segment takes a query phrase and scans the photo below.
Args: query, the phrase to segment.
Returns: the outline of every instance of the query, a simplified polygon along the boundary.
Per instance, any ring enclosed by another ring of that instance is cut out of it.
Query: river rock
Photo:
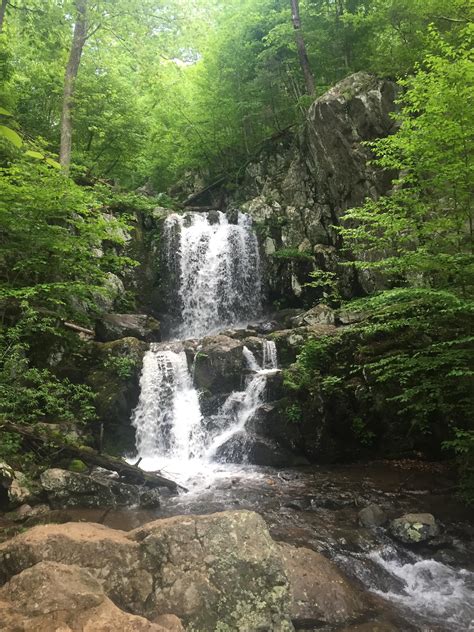
[[[161,615],[176,615],[181,618],[186,628],[199,632],[214,630],[269,630],[283,632],[293,630],[288,614],[290,605],[289,586],[278,547],[271,539],[263,519],[252,511],[220,513],[206,516],[181,516],[152,522],[128,533],[91,523],[74,523],[37,526],[0,545],[0,584],[10,581],[24,571],[44,562],[72,565],[86,570],[92,578],[89,582],[94,600],[100,588],[119,608],[158,622]],[[66,583],[63,574],[57,582],[52,578],[46,582],[53,585]],[[41,595],[41,587],[29,589],[32,600],[34,594]],[[76,588],[78,595],[89,594],[84,589]],[[129,629],[117,623],[113,630]],[[90,632],[102,629],[89,627]]]
[[[197,388],[209,391],[213,394],[220,393],[227,393],[240,389],[241,376],[244,365],[242,342],[223,335],[217,335],[205,338],[195,357],[194,374],[194,381]]]
[[[392,521],[389,526],[389,530],[392,536],[398,540],[406,544],[417,544],[426,542],[436,537],[440,531],[439,527],[433,515],[428,513],[406,514]]]
[[[130,539],[140,542],[148,569],[153,569],[158,581],[152,598],[154,610],[160,612],[172,612],[179,616],[190,629],[202,632],[214,630],[271,630],[277,632],[293,629],[287,615],[289,607],[289,587],[277,546],[271,539],[263,519],[252,511],[218,513],[208,516],[180,516],[150,523],[130,533]]]
[[[6,582],[19,573],[43,561],[76,565],[87,570],[101,585],[104,591],[119,607],[139,613],[152,591],[153,581],[152,575],[142,568],[140,545],[128,539],[125,533],[92,523],[70,523],[63,524],[51,524],[34,527],[22,534],[0,545],[0,583]]]
[[[371,504],[361,510],[358,514],[358,519],[361,526],[369,528],[382,526],[387,520],[387,516],[384,510],[380,506],[375,504]]]
[[[335,625],[357,620],[368,607],[359,593],[329,560],[320,554],[309,549],[296,547],[286,544],[280,544],[280,549],[289,581],[292,601],[291,610],[291,618],[296,627],[304,629],[326,625]]]
[[[95,330],[97,339],[102,342],[108,342],[129,337],[133,337],[146,342],[158,342],[160,339],[160,323],[152,317],[144,314],[105,314],[97,321]]]
[[[50,506],[54,509],[60,509],[74,507],[102,508],[124,506],[141,505],[147,508],[159,507],[159,499],[153,490],[142,489],[134,485],[126,484],[100,473],[95,473],[91,476],[74,472],[53,468],[42,473],[41,478],[42,487],[46,493]]]
[[[41,562],[15,575],[0,591],[0,615],[3,632],[42,632],[80,630],[84,632],[108,632],[115,630],[122,632],[163,632],[172,629],[120,610],[104,593],[100,582],[87,571],[76,565],[68,565],[60,563]]]

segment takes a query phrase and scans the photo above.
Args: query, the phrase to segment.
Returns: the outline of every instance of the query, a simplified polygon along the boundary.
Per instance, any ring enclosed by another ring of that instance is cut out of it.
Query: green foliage
[[[363,207],[350,210],[344,217],[345,227],[340,231],[347,246],[357,257],[356,266],[365,269],[375,269],[384,273],[393,284],[403,278],[412,284],[455,289],[465,295],[472,292],[474,265],[473,251],[474,245],[472,197],[474,182],[474,169],[472,161],[472,131],[474,127],[474,110],[472,102],[474,79],[474,64],[471,54],[471,28],[462,32],[461,44],[456,48],[446,43],[435,31],[430,32],[433,52],[429,54],[414,76],[401,81],[404,91],[400,101],[401,109],[396,118],[400,126],[396,134],[371,143],[380,167],[399,173],[392,193],[377,200],[369,200]]]
[[[359,417],[355,417],[352,421],[352,428],[359,441],[363,445],[368,446],[372,445],[375,438],[375,433],[371,431],[367,428],[367,424],[364,420]]]
[[[293,402],[293,403],[286,406],[284,410],[286,418],[289,422],[297,424],[301,421],[302,415],[301,405],[297,402]]]
[[[338,276],[335,272],[331,272],[322,270],[317,270],[310,273],[311,282],[305,284],[306,287],[310,287],[318,289],[322,292],[322,296],[321,300],[333,307],[340,305],[341,300],[341,296],[339,288],[339,281]]]
[[[402,434],[416,436],[444,436],[453,450],[464,459],[463,471],[470,471],[472,451],[460,452],[464,441],[470,437],[474,408],[472,397],[474,382],[474,338],[472,331],[474,302],[457,297],[453,292],[419,288],[399,288],[350,303],[344,308],[366,315],[362,322],[339,330],[337,334],[309,340],[302,349],[295,366],[285,373],[285,385],[299,398],[314,398],[322,394],[363,402],[366,416],[377,407],[377,402],[382,396],[385,417],[394,417]],[[363,416],[352,420],[352,428],[361,443],[368,446],[374,439],[373,431]],[[459,440],[453,443],[449,438],[456,434]]]
[[[108,272],[125,263],[112,250],[100,256],[103,241],[119,245],[124,243],[123,231],[126,225],[118,220],[105,218],[96,205],[92,195],[76,185],[61,172],[40,162],[21,159],[0,171],[0,304],[4,317],[15,313],[21,300],[37,308],[53,310],[58,316],[68,317],[81,311],[80,305],[93,310],[96,295],[101,292]]]
[[[314,261],[314,258],[312,254],[308,252],[298,250],[298,248],[285,248],[278,250],[271,254],[271,257],[277,260],[288,261]]]
[[[110,370],[118,377],[125,379],[130,377],[134,372],[137,367],[137,359],[129,356],[115,356],[110,354],[107,358],[104,363],[104,367]]]

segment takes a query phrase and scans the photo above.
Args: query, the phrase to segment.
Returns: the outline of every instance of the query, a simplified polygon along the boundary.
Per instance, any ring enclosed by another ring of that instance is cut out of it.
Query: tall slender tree
[[[313,73],[310,64],[305,42],[303,35],[299,6],[299,0],[291,0],[292,19],[297,47],[299,60],[304,77],[305,80],[306,90],[309,95],[313,95],[315,91],[315,82]]]
[[[1,0],[0,7],[0,33],[2,33],[6,11],[8,3],[8,0]]]
[[[75,84],[81,60],[84,45],[87,38],[87,18],[88,0],[75,0],[76,16],[72,42],[65,74],[63,96],[60,133],[60,163],[66,171],[68,170],[71,162],[72,138],[72,113]]]

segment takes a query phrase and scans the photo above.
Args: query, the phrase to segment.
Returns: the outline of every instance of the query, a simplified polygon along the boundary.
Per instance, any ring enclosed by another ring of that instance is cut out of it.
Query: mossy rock
[[[78,459],[73,459],[75,460],[71,460],[68,466],[68,470],[72,472],[79,473],[83,473],[87,472],[89,468],[88,467],[82,460]]]

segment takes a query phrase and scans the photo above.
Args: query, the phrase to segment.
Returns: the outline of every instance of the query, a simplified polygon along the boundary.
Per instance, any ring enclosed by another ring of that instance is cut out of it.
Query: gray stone
[[[44,471],[41,476],[41,483],[46,494],[51,508],[56,509],[79,507],[100,508],[139,505],[150,508],[159,506],[159,492],[152,490],[142,489],[134,485],[126,484],[118,481],[113,478],[96,471],[91,476],[55,468]]]
[[[322,297],[322,293],[303,285],[308,282],[308,266],[294,261],[283,262],[272,256],[272,242],[278,252],[281,248],[307,250],[313,253],[321,269],[336,272],[344,298],[351,298],[361,286],[368,291],[383,286],[381,279],[372,274],[356,273],[352,268],[341,266],[346,256],[340,249],[340,240],[334,227],[347,209],[361,205],[367,197],[376,198],[390,190],[392,174],[383,171],[371,163],[372,154],[364,142],[391,134],[397,125],[390,115],[396,108],[397,87],[393,82],[379,79],[366,73],[359,72],[344,79],[314,102],[309,109],[305,123],[297,132],[282,135],[265,149],[258,160],[247,167],[244,181],[237,194],[244,199],[242,207],[258,223],[262,249],[265,255],[269,290],[273,299],[290,306],[307,304],[311,300]],[[321,248],[332,249],[330,256],[320,257]],[[294,289],[299,294],[300,302],[293,294]]]
[[[96,335],[98,340],[102,342],[108,342],[124,338],[131,337],[147,342],[156,342],[160,340],[160,323],[152,317],[144,314],[105,314],[96,322]]]
[[[172,612],[181,618],[187,628],[201,632],[216,630],[270,630],[277,632],[293,629],[287,615],[289,608],[289,587],[277,546],[271,539],[263,519],[252,511],[218,513],[208,516],[180,516],[150,523],[130,533],[129,538],[140,543],[147,565],[159,578],[153,594],[153,610],[157,612]]]
[[[210,391],[214,394],[238,390],[240,386],[241,376],[244,365],[242,342],[224,335],[217,335],[204,338],[201,346],[195,355],[194,380],[197,388]]]
[[[358,515],[359,523],[364,527],[368,528],[382,526],[387,520],[387,516],[384,510],[380,506],[375,504],[371,504],[360,511]]]
[[[439,535],[440,529],[433,515],[428,513],[416,513],[412,514],[406,514],[392,521],[389,526],[389,530],[392,536],[398,540],[406,544],[418,544],[427,542]]]
[[[323,304],[319,304],[300,315],[292,319],[292,325],[295,327],[319,325],[319,324],[328,325],[335,325],[335,313],[331,308]]]

